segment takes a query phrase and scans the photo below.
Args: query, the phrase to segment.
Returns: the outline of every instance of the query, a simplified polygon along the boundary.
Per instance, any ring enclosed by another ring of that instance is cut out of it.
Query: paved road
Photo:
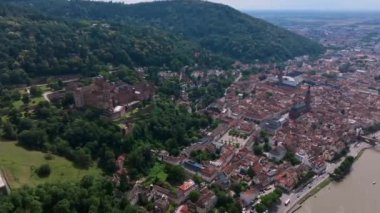
[[[45,100],[49,102],[50,102],[50,99],[47,97],[54,92],[50,91],[46,91],[48,92],[44,92],[42,95]],[[62,81],[64,84],[77,81],[80,79],[78,78],[73,78],[75,79],[70,79]],[[36,85],[31,85],[34,86],[40,87],[42,86],[46,86],[49,84],[38,84]],[[26,86],[28,87],[23,87],[23,89],[27,90],[29,94],[30,88],[32,86]]]
[[[48,91],[48,92],[44,92],[43,95],[42,95],[45,100],[50,103],[51,102],[48,96],[54,92]]]
[[[315,188],[321,183],[326,180],[329,176],[328,174],[333,172],[340,164],[343,160],[342,158],[339,162],[335,163],[329,163],[327,164],[326,173],[320,176],[318,176],[308,185],[301,191],[297,193],[284,194],[281,198],[282,203],[281,204],[278,208],[278,213],[285,213],[290,212],[296,208],[297,206],[298,208],[298,202],[311,191]],[[348,155],[355,156],[359,155],[358,154],[362,149],[371,147],[370,145],[363,142],[360,143],[358,143],[351,145],[349,154]],[[290,204],[287,206],[284,205],[285,201],[287,200],[290,199]]]
[[[290,212],[293,208],[297,207],[297,203],[304,197],[312,190],[315,188],[329,177],[328,173],[334,170],[339,164],[328,164],[326,169],[326,173],[325,173],[320,176],[316,176],[315,179],[299,192],[297,193],[284,194],[281,198],[281,207],[280,205],[277,212],[282,213]],[[286,200],[290,199],[290,202],[288,206],[284,205],[286,201]]]

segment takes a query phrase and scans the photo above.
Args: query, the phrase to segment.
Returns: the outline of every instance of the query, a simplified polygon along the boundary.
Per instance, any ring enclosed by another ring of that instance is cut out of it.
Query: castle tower
[[[283,70],[280,68],[278,71],[278,81],[281,85],[283,81]]]

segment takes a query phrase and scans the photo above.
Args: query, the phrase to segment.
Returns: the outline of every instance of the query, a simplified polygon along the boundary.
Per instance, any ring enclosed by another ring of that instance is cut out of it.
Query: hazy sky
[[[380,0],[209,0],[211,1],[230,5],[238,9],[270,9],[279,10],[283,9],[290,10],[376,10],[380,11]],[[110,0],[116,2],[116,1],[129,3],[146,2],[151,0]]]

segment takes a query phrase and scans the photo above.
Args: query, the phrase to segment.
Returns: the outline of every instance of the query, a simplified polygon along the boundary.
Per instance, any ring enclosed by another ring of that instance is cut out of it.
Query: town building
[[[290,73],[289,73],[281,78],[282,79],[281,82],[282,85],[293,87],[297,87],[301,85],[303,82],[304,81],[303,74],[302,72],[295,71]]]
[[[290,109],[289,114],[289,118],[294,120],[301,116],[304,113],[306,113],[311,111],[311,95],[310,86],[309,86],[305,96],[304,102],[303,103],[299,103],[295,105]]]
[[[251,188],[253,189],[248,189],[247,191],[243,192],[240,193],[240,199],[242,203],[244,206],[248,206],[250,205],[258,198],[259,192],[258,190]]]
[[[267,157],[270,159],[277,161],[281,161],[285,156],[287,152],[286,148],[285,147],[281,145],[276,145],[278,146],[274,146],[267,154]]]
[[[206,187],[205,187],[200,190],[201,195],[197,202],[195,203],[196,207],[196,211],[199,213],[206,213],[213,209],[215,206],[217,202],[217,198],[214,192]]]

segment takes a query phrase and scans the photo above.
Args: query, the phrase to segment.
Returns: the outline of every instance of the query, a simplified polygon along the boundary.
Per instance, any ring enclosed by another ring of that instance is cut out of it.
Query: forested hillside
[[[82,1],[50,0],[46,1],[36,0],[21,0],[27,4],[16,3],[27,7],[36,9],[46,14],[70,18],[81,18],[97,20],[104,20],[121,23],[129,23],[133,22],[142,25],[147,24],[164,29],[184,38],[195,42],[214,53],[248,62],[254,62],[256,59],[261,61],[280,60],[285,60],[297,56],[308,54],[312,55],[319,54],[323,51],[322,46],[305,38],[278,27],[235,10],[227,6],[196,0],[187,0],[161,1],[150,3],[143,3],[131,5]]]
[[[204,47],[214,52],[229,56],[233,58],[249,62],[253,62],[255,59],[267,61],[268,60],[282,60],[305,54],[316,54],[320,53],[322,49],[320,45],[307,39],[263,21],[241,13],[227,6],[194,0],[188,1],[168,1],[156,2],[152,4],[147,3],[134,5],[129,7],[128,16],[138,20],[143,20],[157,26],[161,26],[176,33],[183,34],[184,37],[198,42]]]
[[[198,45],[190,41],[186,41],[172,34],[147,26],[139,26],[131,24],[110,24],[98,21],[78,20],[72,20],[60,18],[53,18],[30,11],[0,4],[0,83],[5,85],[12,84],[27,83],[29,78],[43,75],[72,74],[95,75],[106,65],[146,66],[164,66],[176,70],[185,65],[191,65],[196,62],[202,64],[202,57],[194,58],[194,53],[203,51]]]

